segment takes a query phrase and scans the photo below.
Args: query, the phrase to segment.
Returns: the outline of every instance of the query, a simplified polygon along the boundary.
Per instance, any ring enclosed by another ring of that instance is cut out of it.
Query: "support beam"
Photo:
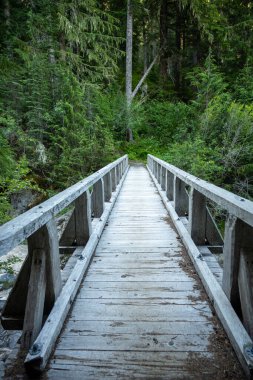
[[[196,245],[204,245],[206,241],[206,199],[203,195],[193,188],[191,188],[189,196],[189,222],[188,227],[190,236]]]
[[[109,202],[111,198],[112,194],[112,184],[111,171],[104,176],[104,192],[105,202]]]
[[[94,217],[97,218],[101,217],[102,213],[103,215],[104,207],[104,182],[102,178],[101,177],[94,185],[93,191],[94,196],[93,200],[94,202],[93,206],[94,210]]]
[[[185,183],[177,177],[175,175],[174,180],[174,194],[173,199],[174,197],[174,203],[175,211],[177,212],[178,216],[184,216],[188,215],[189,199],[188,195],[187,195],[185,187]]]
[[[174,190],[174,176],[171,172],[167,171],[167,179],[166,194],[169,201],[172,201],[173,200]]]
[[[34,249],[32,253],[32,263],[29,284],[26,307],[25,313],[24,320],[23,332],[21,338],[21,349],[29,349],[37,337],[40,331],[42,326],[44,305],[46,288],[46,251],[39,249]]]
[[[161,186],[162,190],[166,190],[166,170],[163,166],[161,169]]]
[[[228,214],[225,226],[224,247],[223,251],[224,259],[223,277],[222,286],[223,290],[230,301],[235,310],[238,312],[240,311],[240,302],[238,282],[238,278],[240,257],[240,243],[242,231],[242,225],[240,221],[235,216]]]

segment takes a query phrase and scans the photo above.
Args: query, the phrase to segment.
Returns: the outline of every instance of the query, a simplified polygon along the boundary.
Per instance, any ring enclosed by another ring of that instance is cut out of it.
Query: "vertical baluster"
[[[206,199],[204,195],[203,195],[195,189],[191,187],[189,198],[189,220],[188,229],[193,241],[198,245],[204,245],[206,241]]]
[[[228,214],[225,226],[224,247],[223,251],[224,259],[223,279],[222,286],[224,291],[234,308],[238,311],[240,308],[239,290],[238,283],[239,263],[240,259],[240,238],[242,231],[242,227],[240,221],[235,216]]]
[[[104,209],[104,182],[102,178],[101,177],[94,185],[94,190],[93,188],[94,194],[94,215],[95,219],[96,217],[100,218],[103,213]]]
[[[243,222],[232,215],[228,215],[225,226],[224,249],[224,259],[223,280],[222,284],[224,292],[237,312],[241,311],[243,318],[243,322],[245,327],[253,339],[253,336],[253,266],[253,228]]]
[[[162,190],[166,190],[166,170],[162,165],[161,170],[161,186]]]
[[[161,165],[159,164],[157,164],[158,168],[157,166],[157,180],[160,185],[161,182]]]
[[[60,267],[59,249],[57,231],[55,222],[53,219],[28,238],[28,254],[31,258],[31,270],[27,295],[21,344],[22,348],[29,348],[36,338],[42,326],[43,314],[48,315],[52,308],[61,290],[62,286]]]
[[[109,202],[111,198],[112,192],[112,183],[111,172],[108,172],[104,177],[104,184],[105,200],[107,202]]]
[[[114,193],[115,189],[116,191],[117,183],[116,168],[114,167],[111,171],[112,186],[112,190]]]
[[[189,199],[185,189],[185,183],[177,177],[175,175],[174,180],[174,197],[173,195],[174,200],[174,204],[175,210],[179,216],[184,216],[188,214],[188,210],[189,204],[188,206],[189,200]]]
[[[171,201],[173,200],[174,190],[174,176],[168,169],[167,171],[166,192],[168,200]]]
[[[85,245],[89,239],[90,236],[92,232],[91,217],[91,198],[89,190],[86,191],[86,192],[76,199],[75,204],[75,241],[78,246]]]

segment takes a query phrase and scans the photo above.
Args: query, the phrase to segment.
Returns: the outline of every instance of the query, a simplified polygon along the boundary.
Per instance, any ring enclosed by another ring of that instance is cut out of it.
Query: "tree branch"
[[[147,70],[146,70],[144,74],[140,80],[132,93],[132,94],[131,98],[133,99],[139,90],[145,80],[155,63],[158,57],[158,53],[151,63]]]

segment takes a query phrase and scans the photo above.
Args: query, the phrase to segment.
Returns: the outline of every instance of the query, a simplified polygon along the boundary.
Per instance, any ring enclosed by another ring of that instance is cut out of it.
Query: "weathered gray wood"
[[[75,213],[75,209],[74,209],[71,214],[67,223],[61,235],[59,243],[60,246],[64,246],[69,247],[73,245],[75,241],[76,236],[76,232]]]
[[[192,240],[187,230],[175,211],[170,201],[169,203],[161,190],[151,172],[150,174],[154,181],[165,206],[169,212],[177,230],[184,243],[196,270],[200,277],[203,284],[219,318],[234,348],[240,362],[247,376],[251,379],[253,375],[253,357],[252,353],[253,347],[253,342],[239,319],[222,289],[214,277],[206,262],[201,257],[198,249]]]
[[[0,227],[0,255],[3,255],[20,243],[49,221],[52,217],[60,212],[91,187],[102,177],[110,171],[127,157],[125,155],[119,159],[111,163],[95,173],[65,190],[39,205],[21,215]]]
[[[114,192],[116,190],[117,184],[116,172],[116,168],[114,168],[111,170],[112,186],[112,191]]]
[[[44,369],[46,365],[56,340],[61,330],[66,317],[77,292],[81,281],[88,267],[98,242],[106,223],[111,210],[117,198],[127,172],[126,170],[125,173],[117,190],[113,196],[111,201],[108,205],[96,226],[91,236],[74,268],[60,294],[55,303],[53,308],[46,321],[39,335],[33,345],[32,350],[39,346],[39,352],[33,355],[29,352],[24,363],[27,367],[31,367],[38,370]]]
[[[163,206],[150,207],[148,214],[145,209],[155,200],[150,197],[147,204],[144,199],[149,192],[159,198],[144,168],[134,166],[130,171],[111,215],[88,272],[82,284],[69,318],[58,342],[53,358],[49,364],[47,374],[49,379],[54,376],[63,377],[67,371],[69,378],[97,379],[112,378],[174,379],[209,378],[223,378],[224,372],[216,358],[232,351],[227,347],[223,350],[222,345],[216,343],[216,334],[212,333],[220,326],[212,324],[214,319],[210,308],[196,281],[195,276],[186,262],[182,246],[174,249],[168,248],[154,248],[147,245],[144,237],[159,243],[161,236],[157,223],[164,234],[174,238],[173,245],[177,245],[178,237],[166,216]],[[127,214],[126,204],[133,204],[138,192],[138,202],[132,206],[139,212],[133,226]],[[230,370],[239,373],[234,367],[237,361],[233,359],[226,375],[232,378]],[[127,249],[116,242],[126,237],[131,248]],[[154,267],[158,259],[168,260],[164,267]],[[151,237],[147,237],[146,225],[149,225]],[[117,243],[114,248],[107,243]],[[180,281],[183,275],[188,281]],[[205,377],[207,367],[210,375]],[[200,371],[200,364],[203,359],[203,365]],[[104,243],[108,247],[103,251]],[[193,374],[193,367],[197,370]]]
[[[93,188],[94,194],[94,199],[93,197],[94,202],[93,206],[94,212],[94,217],[98,217],[98,218],[103,214],[104,208],[104,183],[103,178],[100,178],[94,185],[94,190]]]
[[[228,215],[227,218],[225,228],[224,248],[223,253],[224,257],[223,274],[223,279],[222,286],[224,291],[234,308],[238,311],[240,310],[240,302],[238,282],[238,278],[240,257],[240,243],[242,232],[242,223],[236,217],[232,215]]]
[[[245,327],[252,339],[253,339],[253,228],[243,223],[241,241],[240,256],[240,260],[238,277],[239,289],[243,322]]]
[[[91,217],[91,196],[89,190],[88,190],[78,198],[75,202],[75,241],[76,245],[85,245],[89,239],[90,236],[92,232]]]
[[[213,217],[208,207],[206,207],[206,238],[209,244],[212,245],[223,246],[224,243],[223,238]]]
[[[44,312],[47,315],[53,307],[55,301],[59,295],[62,287],[60,267],[60,263],[59,248],[57,230],[56,224],[54,219],[51,219],[41,230],[41,232],[38,232],[32,236],[28,239],[28,247],[29,251],[36,247],[43,249],[46,255],[46,294]],[[40,239],[44,241],[39,242]]]
[[[104,192],[105,202],[109,202],[112,195],[112,183],[111,172],[109,172],[105,175],[104,180]]]
[[[169,201],[173,200],[174,192],[174,175],[167,170],[166,173],[167,171],[167,181],[166,194]]]
[[[250,225],[253,226],[253,202],[246,199],[238,196],[230,192],[212,184],[198,178],[186,172],[151,155],[149,155],[154,161],[163,166],[172,173],[187,184],[194,188],[205,196],[219,205],[223,208],[227,210],[230,214],[234,215]]]
[[[161,169],[161,186],[162,190],[166,190],[166,179],[167,181],[166,174],[166,170],[163,166]]]
[[[29,254],[19,274],[14,287],[7,300],[2,316],[2,323],[5,328],[16,329],[22,329],[25,311],[28,303],[30,302],[27,297],[28,291],[28,284],[32,263],[33,251],[40,250],[46,254],[46,288],[45,307],[43,299],[44,314],[48,314],[60,292],[61,288],[61,281],[60,264],[58,240],[56,224],[54,220],[51,220],[28,238],[28,248]]]
[[[12,289],[5,303],[1,316],[1,323],[4,329],[11,330],[22,330],[27,297],[29,280],[30,276],[32,259],[32,255],[27,255],[27,256],[22,266]]]
[[[205,244],[206,240],[206,199],[203,195],[193,188],[191,187],[189,197],[189,220],[188,229],[192,239],[197,245],[201,245]]]
[[[21,348],[27,349],[30,348],[40,331],[42,325],[44,305],[46,288],[46,252],[41,249],[34,249],[32,252],[32,263],[29,284],[26,307],[24,319],[23,331],[21,339]]]
[[[189,202],[189,198],[186,192],[185,185],[185,183],[179,178],[175,176],[174,179],[174,195],[173,195],[175,211],[177,212],[178,216],[183,216],[188,215]]]

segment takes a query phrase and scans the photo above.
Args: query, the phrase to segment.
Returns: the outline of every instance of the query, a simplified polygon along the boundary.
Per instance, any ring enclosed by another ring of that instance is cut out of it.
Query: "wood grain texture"
[[[174,379],[200,379],[203,375],[205,379],[222,378],[224,369],[217,358],[229,354],[218,345],[214,347],[211,342],[220,327],[214,322],[213,314],[192,265],[188,265],[184,258],[186,254],[180,238],[172,226],[161,200],[145,168],[141,166],[135,166],[130,169],[119,196],[97,247],[95,255],[86,276],[82,282],[77,296],[48,366],[46,376],[47,380],[60,379]],[[161,175],[159,167],[157,171]]]

